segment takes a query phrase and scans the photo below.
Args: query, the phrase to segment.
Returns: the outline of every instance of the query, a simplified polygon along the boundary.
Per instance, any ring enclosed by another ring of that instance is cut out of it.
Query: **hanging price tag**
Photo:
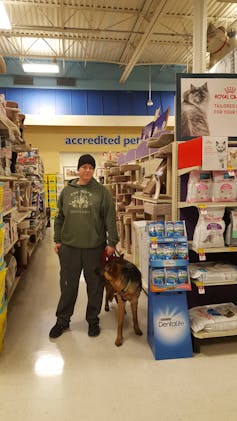
[[[235,176],[235,171],[234,173],[233,167],[228,167],[228,172],[229,176],[233,176],[231,177]]]
[[[201,261],[206,261],[206,259],[205,250],[203,249],[198,249],[199,259]]]
[[[201,215],[206,215],[207,214],[207,210],[206,205],[202,204],[199,204],[198,207]]]
[[[198,293],[201,294],[205,294],[205,289],[204,282],[205,276],[202,272],[201,277],[201,279],[200,280],[196,282],[196,286],[198,287]]]
[[[199,288],[198,286],[198,293],[201,294],[205,294],[205,287],[204,286],[200,286]]]

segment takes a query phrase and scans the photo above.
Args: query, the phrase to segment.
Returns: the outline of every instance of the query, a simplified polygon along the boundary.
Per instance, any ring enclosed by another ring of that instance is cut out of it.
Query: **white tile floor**
[[[50,230],[33,255],[28,269],[16,290],[9,306],[8,325],[3,351],[0,355],[0,420],[13,421],[44,421],[48,420],[67,421],[142,421],[149,420],[169,421],[180,420],[237,421],[237,340],[212,341],[201,346],[201,352],[192,358],[171,360],[155,361],[146,339],[146,327],[147,297],[143,293],[140,300],[139,314],[144,335],[140,337],[134,336],[131,324],[130,309],[127,313],[124,332],[125,341],[122,347],[117,348],[114,344],[116,323],[116,310],[114,304],[110,313],[101,312],[101,336],[91,339],[87,335],[87,324],[84,319],[86,302],[85,291],[85,284],[81,282],[78,300],[70,330],[54,341],[49,340],[48,333],[55,320],[54,315],[59,293],[58,280],[58,260],[54,253]]]

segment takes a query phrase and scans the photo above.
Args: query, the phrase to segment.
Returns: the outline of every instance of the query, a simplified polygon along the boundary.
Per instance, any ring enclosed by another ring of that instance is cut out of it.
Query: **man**
[[[115,247],[118,241],[118,235],[116,225],[116,218],[114,202],[110,193],[103,185],[97,182],[93,176],[96,164],[94,158],[88,154],[80,156],[78,163],[78,169],[79,179],[72,179],[61,193],[58,202],[58,213],[55,218],[54,229],[55,252],[58,254],[60,262],[60,282],[61,294],[56,313],[57,321],[48,335],[52,338],[58,338],[69,326],[71,317],[73,313],[78,293],[80,275],[83,270],[87,288],[87,301],[86,318],[89,325],[88,330],[88,336],[93,337],[100,335],[99,318],[103,297],[104,283],[97,271],[101,265],[104,251],[108,257],[115,252]]]

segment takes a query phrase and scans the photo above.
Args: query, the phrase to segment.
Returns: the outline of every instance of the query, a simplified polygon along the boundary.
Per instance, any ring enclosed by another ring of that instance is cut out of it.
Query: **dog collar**
[[[126,287],[121,290],[122,293],[127,291],[129,287],[131,284],[131,280],[129,280],[126,286],[124,286]]]

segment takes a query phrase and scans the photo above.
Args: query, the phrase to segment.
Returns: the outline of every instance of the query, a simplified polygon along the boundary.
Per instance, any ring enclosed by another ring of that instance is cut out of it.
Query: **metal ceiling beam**
[[[131,47],[134,41],[135,41],[136,33],[140,27],[141,24],[144,23],[144,19],[147,15],[153,2],[153,0],[146,0],[146,1],[132,29],[133,29],[131,34],[130,35],[126,45],[120,57],[121,61],[127,61],[127,58],[130,52]]]
[[[127,7],[121,7],[105,5],[102,6],[98,5],[93,5],[93,6],[85,4],[81,4],[80,2],[72,4],[68,3],[64,0],[64,8],[71,9],[80,10],[92,12],[111,13],[135,14],[139,15],[139,11],[137,8]],[[61,1],[59,0],[56,2],[50,2],[49,0],[45,1],[39,0],[4,0],[5,5],[13,5],[14,7],[18,6],[22,6],[52,8],[61,8]]]
[[[154,30],[154,27],[157,22],[157,20],[161,14],[167,2],[167,0],[160,0],[159,4],[155,10],[150,22],[147,26],[144,34],[140,40],[140,41],[136,49],[135,49],[129,62],[126,66],[124,71],[121,77],[119,82],[124,84],[132,71],[138,59],[146,45],[150,37]]]
[[[61,54],[56,57],[55,56],[54,54],[48,55],[50,54],[44,54],[44,59],[46,59],[51,60],[55,58],[58,60],[74,62],[80,63],[84,63],[85,59],[79,56],[70,58]],[[152,65],[158,65],[156,66],[163,65],[184,66],[187,64],[184,62],[178,62],[163,60],[165,61],[161,60],[158,62],[153,62]],[[88,57],[86,61],[95,63],[108,64],[107,60],[102,60],[98,58],[96,58]],[[20,58],[24,58],[33,59],[42,59],[42,55],[36,54],[30,54],[30,53],[26,56],[24,55]],[[14,53],[8,54],[8,58],[20,59],[19,58],[20,56],[18,52]],[[150,65],[150,62],[143,61],[145,62],[138,63],[137,66],[138,67]],[[121,66],[125,63],[120,63],[116,61],[111,61],[109,64],[113,64]],[[0,50],[0,55],[2,55],[2,53]]]
[[[2,35],[6,34],[10,35],[17,31],[18,33],[20,32],[24,33],[35,32],[47,33],[51,32],[52,33],[56,32],[61,33],[87,33],[96,35],[100,35],[102,33],[115,35],[115,38],[120,39],[122,38],[118,34],[124,34],[128,35],[134,32],[131,30],[103,29],[104,28],[94,29],[87,28],[69,27],[64,27],[63,29],[59,26],[38,26],[40,25],[34,26],[30,25],[24,26],[18,25],[14,26],[14,23],[11,31],[7,30],[0,30],[0,34]],[[134,33],[139,35],[143,35],[145,33],[142,31],[138,31]]]
[[[125,34],[144,35],[144,31],[137,31],[133,32],[132,30],[128,31],[106,30],[100,30],[80,28],[70,28],[54,27],[36,26],[38,27],[30,26],[15,26],[11,31],[5,30],[0,30],[0,35],[4,37],[10,38],[19,37],[33,37],[59,39],[63,38],[66,39],[87,39],[107,41],[111,41],[118,42],[124,41],[126,42],[129,38],[118,36],[118,33]],[[153,32],[153,37],[173,37],[192,38],[192,34],[180,33],[158,32]],[[102,36],[101,33],[108,33],[116,34],[117,36],[110,36],[106,35]]]
[[[6,54],[4,54],[0,49],[0,55],[11,58],[18,58],[18,60],[20,56],[21,58],[38,59],[51,59],[51,60],[55,58],[59,60],[85,62],[85,57],[76,56],[72,57],[68,57],[67,55],[59,54],[55,57],[54,53],[50,55],[51,54],[44,53],[44,55],[43,56],[39,54],[33,54],[29,52],[27,55],[22,54],[18,53],[11,53],[6,56]],[[114,60],[109,61],[105,59],[106,58],[102,59],[99,57],[87,57],[86,60],[88,62],[110,64],[121,65],[125,64]]]

